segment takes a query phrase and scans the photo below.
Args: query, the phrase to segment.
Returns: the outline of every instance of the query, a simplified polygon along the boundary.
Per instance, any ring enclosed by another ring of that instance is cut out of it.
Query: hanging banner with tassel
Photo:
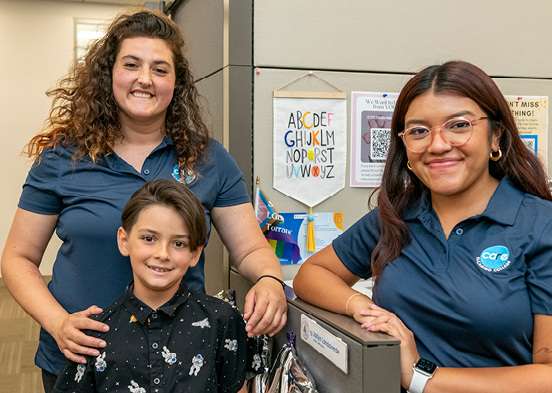
[[[307,251],[314,251],[316,246],[312,208],[344,188],[345,184],[347,153],[347,119],[346,94],[311,72],[274,92],[273,103],[273,188],[303,203],[309,207],[307,239]],[[315,77],[338,91],[328,92],[282,90],[300,79],[311,76]]]

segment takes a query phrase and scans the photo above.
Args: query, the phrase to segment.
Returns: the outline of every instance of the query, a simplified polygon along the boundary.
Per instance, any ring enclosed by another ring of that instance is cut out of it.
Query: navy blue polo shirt
[[[56,230],[57,236],[63,241],[53,266],[53,274],[49,289],[58,302],[71,314],[94,305],[105,308],[121,296],[133,276],[129,259],[121,255],[118,249],[116,235],[121,223],[121,212],[132,194],[148,181],[158,179],[178,179],[177,162],[171,138],[167,137],[146,159],[140,173],[114,153],[94,163],[87,157],[77,161],[72,160],[74,149],[57,146],[54,150],[44,151],[29,172],[18,206],[22,209],[43,215],[59,215]],[[204,155],[199,157],[197,169],[199,176],[194,179],[188,179],[190,188],[203,204],[206,216],[208,232],[210,233],[210,213],[213,207],[226,207],[250,202],[242,174],[236,163],[220,143],[211,139]],[[36,360],[38,366],[57,375],[65,359],[53,338],[42,329]],[[185,277],[190,289],[204,291],[204,254],[202,253],[199,263],[188,271]]]
[[[483,213],[460,222],[454,228],[447,239],[427,197],[420,207],[408,213],[404,219],[411,232],[412,242],[402,250],[400,256],[385,267],[374,288],[374,300],[376,304],[396,314],[414,334],[420,356],[446,367],[490,367],[511,366],[532,363],[533,314],[552,315],[552,203],[519,191],[508,179],[503,178]],[[365,278],[371,277],[370,257],[380,235],[379,209],[375,209],[363,217],[333,243],[335,251],[342,262],[353,274]]]
[[[139,391],[155,393],[182,392],[193,392],[234,393],[240,390],[244,383],[247,365],[247,337],[243,318],[236,308],[225,302],[196,291],[189,291],[183,280],[179,289],[170,301],[154,310],[135,297],[132,284],[127,293],[102,313],[91,317],[110,325],[109,332],[86,331],[86,333],[105,340],[107,344],[98,357],[86,356],[86,366],[67,360],[59,376],[54,389],[54,393],[71,392],[120,392]]]

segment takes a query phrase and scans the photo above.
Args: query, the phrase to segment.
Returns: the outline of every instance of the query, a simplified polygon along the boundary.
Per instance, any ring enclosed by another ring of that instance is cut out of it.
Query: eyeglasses
[[[466,144],[470,139],[473,133],[473,125],[477,124],[480,120],[487,119],[487,117],[480,117],[474,120],[469,120],[465,118],[454,118],[447,121],[440,127],[429,127],[417,125],[409,128],[397,135],[402,138],[406,148],[415,153],[422,153],[426,151],[432,143],[434,136],[434,129],[438,128],[441,134],[442,139],[449,145],[457,147]]]

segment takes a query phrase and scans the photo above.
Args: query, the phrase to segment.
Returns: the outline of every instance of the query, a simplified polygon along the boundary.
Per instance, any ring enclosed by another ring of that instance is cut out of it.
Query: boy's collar
[[[169,317],[173,315],[178,307],[182,304],[186,302],[190,294],[187,285],[182,278],[179,288],[170,300],[156,310],[154,310],[135,296],[133,295],[134,281],[131,281],[127,287],[125,301],[128,310],[136,320],[142,324],[145,324],[150,316],[155,311],[160,311],[168,315]]]

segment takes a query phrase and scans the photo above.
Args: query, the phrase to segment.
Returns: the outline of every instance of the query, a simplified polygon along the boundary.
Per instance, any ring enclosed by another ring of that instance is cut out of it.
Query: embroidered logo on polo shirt
[[[511,262],[509,259],[509,251],[507,247],[500,245],[490,247],[486,248],[476,260],[479,267],[489,272],[497,272],[501,271],[505,269],[509,266]]]
[[[174,169],[173,167],[172,175],[174,179],[181,183],[184,183],[188,185],[192,183],[196,178],[196,175],[192,173],[194,172],[189,171],[188,170],[185,176],[185,180],[183,180],[181,175],[183,174],[183,171],[179,171],[178,165],[175,165]]]

